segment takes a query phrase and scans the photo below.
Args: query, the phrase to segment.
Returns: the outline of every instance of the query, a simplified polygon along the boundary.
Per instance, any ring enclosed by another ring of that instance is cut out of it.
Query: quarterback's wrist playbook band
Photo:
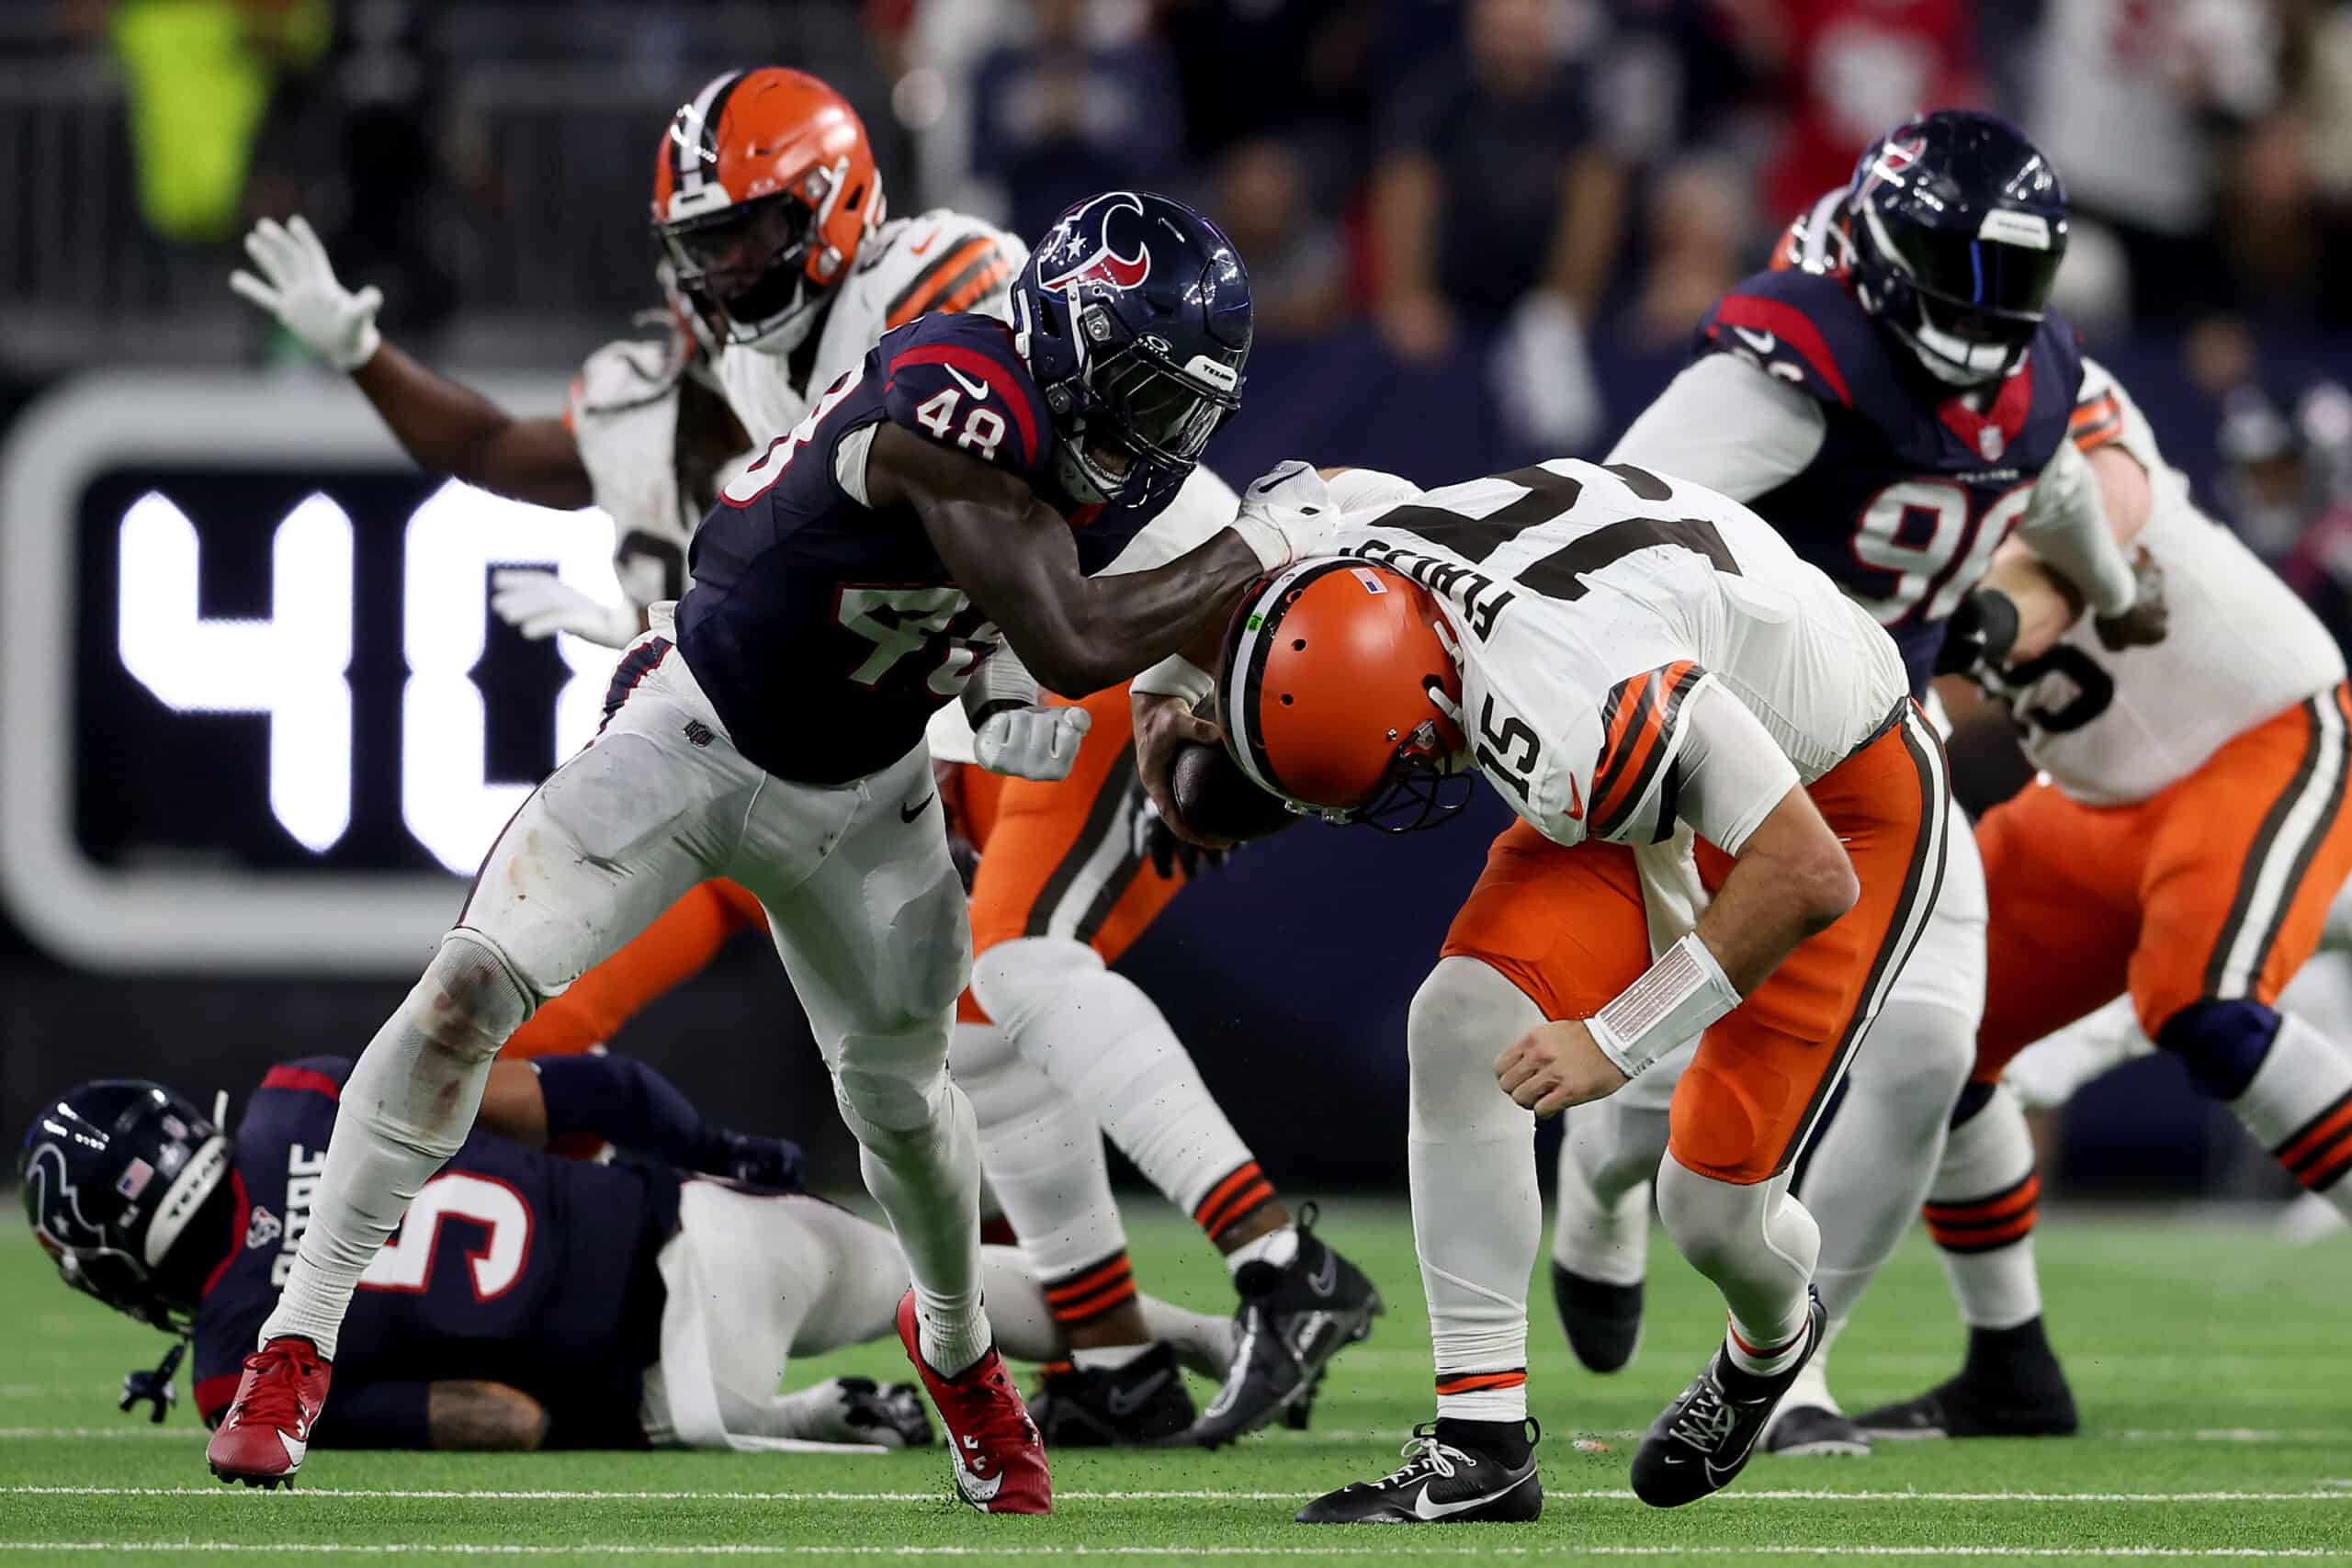
[[[1181,698],[1190,706],[1195,706],[1212,693],[1214,681],[1211,675],[1181,654],[1172,655],[1138,674],[1130,683],[1130,691],[1136,694]]]
[[[1631,1078],[1666,1053],[1695,1038],[1738,1006],[1742,998],[1695,931],[1670,946],[1641,976],[1587,1021],[1588,1030],[1604,1055]]]

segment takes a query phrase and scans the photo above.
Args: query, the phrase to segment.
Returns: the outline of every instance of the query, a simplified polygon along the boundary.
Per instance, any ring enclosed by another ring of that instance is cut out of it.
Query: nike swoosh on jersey
[[[1579,788],[1573,775],[1569,777],[1571,799],[1566,814],[1570,820],[1582,821],[1584,815],[1584,808]]]
[[[910,243],[907,254],[917,257],[926,253],[937,240],[942,231],[942,226],[934,224],[919,243]]]
[[[899,812],[902,823],[911,824],[920,817],[930,805],[934,795],[928,794],[921,800],[910,807],[901,806]]]
[[[976,380],[956,367],[950,365],[944,367],[956,382],[976,400],[985,400],[989,395],[989,387],[986,381]]]
[[[1524,1483],[1527,1477],[1521,1476],[1498,1491],[1444,1503],[1434,1502],[1426,1487],[1414,1498],[1413,1510],[1417,1518],[1425,1521],[1432,1521],[1492,1503]]]
[[[1735,325],[1732,330],[1739,339],[1759,355],[1770,355],[1777,345],[1777,336],[1771,332],[1758,332]]]

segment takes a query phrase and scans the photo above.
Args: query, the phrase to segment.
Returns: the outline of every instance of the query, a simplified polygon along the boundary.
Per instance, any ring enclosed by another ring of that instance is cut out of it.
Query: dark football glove
[[[1998,589],[1985,588],[1969,594],[1946,623],[1946,633],[1934,666],[1936,675],[1971,674],[1980,669],[2005,662],[2020,627],[2019,613],[2015,602]]]
[[[2138,590],[2133,605],[2115,615],[2096,618],[2094,627],[2103,647],[2111,652],[2162,642],[2168,630],[2168,607],[2165,600],[2162,570],[2143,546],[2137,552],[2132,565]]]
[[[1221,867],[1231,853],[1230,847],[1208,849],[1180,839],[1161,817],[1155,803],[1138,789],[1138,803],[1133,820],[1133,852],[1139,857],[1148,857],[1159,875],[1164,879],[1173,876],[1179,867],[1188,878],[1198,875],[1202,870]]]
[[[745,1185],[787,1192],[805,1191],[802,1149],[791,1140],[715,1128],[708,1133],[693,1166],[696,1170]]]

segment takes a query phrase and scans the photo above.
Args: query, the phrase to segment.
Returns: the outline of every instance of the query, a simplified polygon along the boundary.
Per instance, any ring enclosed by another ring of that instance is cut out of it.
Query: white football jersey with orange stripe
[[[1592,837],[1640,845],[1672,834],[1682,705],[1703,681],[1717,681],[1759,720],[1805,784],[1821,777],[1882,728],[1908,694],[1904,664],[1893,639],[1825,574],[1799,558],[1776,531],[1742,505],[1702,487],[1628,466],[1561,460],[1427,492],[1416,500],[1350,515],[1340,529],[1340,551],[1408,574],[1440,599],[1459,644],[1464,701],[1461,725],[1478,768],[1529,824],[1563,845]]]
[[[2334,638],[2301,600],[2231,533],[2196,508],[2186,478],[2164,460],[2144,417],[2109,372],[2087,359],[2074,429],[2076,445],[2087,452],[2115,442],[2147,471],[2154,495],[2150,519],[2139,539],[2161,570],[2170,621],[2163,642],[2116,652],[2103,647],[2087,615],[2053,649],[2038,659],[1997,671],[1986,686],[2011,707],[2029,759],[2069,796],[2095,806],[2144,801],[2194,771],[2232,738],[2344,680],[2346,667]]]
[[[686,493],[680,480],[677,449],[680,381],[687,373],[683,338],[664,322],[661,331],[608,344],[588,357],[570,389],[565,419],[592,484],[594,504],[612,519],[616,534],[616,570],[628,599],[639,607],[683,593],[687,545],[702,516],[702,501]],[[713,483],[721,488],[739,474],[752,455],[748,450],[719,469]]]
[[[770,436],[798,424],[815,396],[844,372],[854,369],[884,333],[926,312],[967,310],[1010,320],[1010,287],[1029,255],[1021,240],[975,217],[940,209],[887,223],[865,242],[828,310],[806,382],[794,384],[788,357],[741,345],[729,345],[718,363],[720,378],[756,449]]]

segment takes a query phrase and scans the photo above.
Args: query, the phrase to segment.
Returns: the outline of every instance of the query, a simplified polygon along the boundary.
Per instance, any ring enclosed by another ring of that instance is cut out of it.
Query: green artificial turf
[[[2040,1233],[2052,1325],[2085,1415],[2085,1435],[2064,1441],[1887,1446],[1869,1460],[1757,1460],[1729,1493],[1672,1514],[1649,1510],[1625,1492],[1630,1438],[1688,1378],[1721,1330],[1720,1308],[1659,1239],[1646,1338],[1631,1368],[1606,1380],[1574,1370],[1539,1276],[1531,1394],[1544,1428],[1545,1515],[1536,1526],[1329,1529],[1293,1525],[1290,1513],[1311,1494],[1388,1469],[1409,1426],[1431,1413],[1425,1321],[1405,1212],[1391,1201],[1326,1203],[1324,1233],[1372,1273],[1391,1304],[1374,1338],[1336,1363],[1311,1432],[1271,1432],[1222,1453],[1067,1451],[1054,1456],[1057,1510],[1047,1519],[988,1518],[951,1504],[939,1450],[883,1458],[611,1453],[507,1457],[314,1452],[292,1494],[221,1488],[204,1471],[197,1426],[184,1410],[161,1429],[113,1410],[121,1373],[159,1351],[160,1339],[64,1291],[28,1238],[0,1247],[0,1566],[121,1553],[130,1562],[397,1556],[917,1558],[1137,1557],[1164,1562],[1404,1557],[1675,1557],[1721,1563],[1802,1555],[1919,1557],[2352,1556],[2352,1238],[2297,1249],[2270,1238],[2259,1213],[2184,1219],[2059,1215]],[[1835,1356],[1834,1382],[1849,1409],[1919,1391],[1951,1371],[1962,1344],[1930,1248],[1912,1238]],[[1204,1308],[1225,1300],[1224,1272],[1198,1237],[1163,1210],[1138,1201],[1133,1220],[1138,1270],[1150,1289]],[[796,1365],[793,1382],[844,1371],[903,1374],[894,1343]]]

